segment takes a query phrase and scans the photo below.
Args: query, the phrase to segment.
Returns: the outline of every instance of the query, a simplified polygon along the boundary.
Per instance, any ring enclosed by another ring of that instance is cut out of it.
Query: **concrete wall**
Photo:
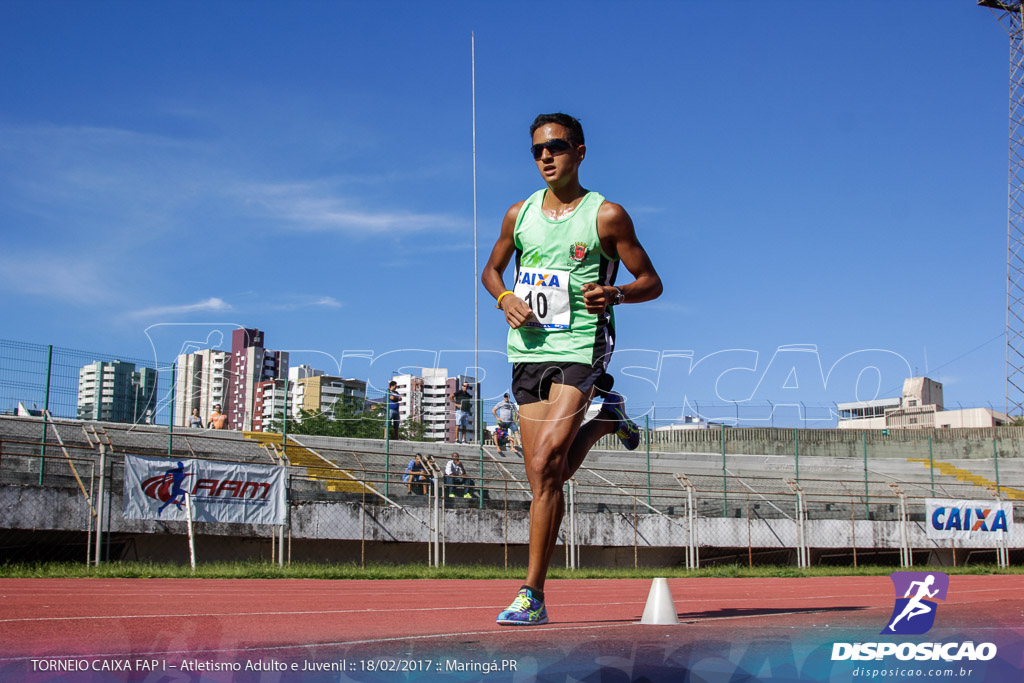
[[[290,535],[293,544],[309,541],[353,541],[410,545],[429,541],[428,509],[369,506],[345,502],[306,502],[292,504]],[[577,544],[600,548],[660,547],[685,548],[689,539],[686,518],[652,514],[576,512]],[[88,525],[88,510],[78,490],[34,486],[0,485],[0,529],[23,530],[85,530]],[[443,522],[448,544],[524,545],[529,541],[526,510],[502,510],[459,508],[445,511]],[[697,544],[703,547],[793,548],[798,534],[792,519],[748,520],[744,518],[702,518],[697,519]],[[809,520],[806,529],[810,548],[862,548],[891,549],[899,547],[899,524],[893,521]],[[137,535],[142,543],[186,534],[185,523],[125,519],[121,513],[121,494],[110,495],[109,533]],[[266,541],[274,530],[269,526],[198,523],[196,532],[202,536]],[[918,548],[937,548],[949,546],[926,539],[924,523],[908,523],[911,546]],[[1024,548],[1024,524],[1013,524],[1009,548]],[[962,548],[987,548],[983,541],[957,543]],[[563,540],[569,515],[562,529]]]
[[[653,432],[651,436],[651,451],[706,453],[721,453],[723,435],[726,453],[752,455],[793,455],[798,447],[801,457],[816,457],[862,458],[866,449],[869,458],[928,458],[929,436],[934,458],[939,460],[972,458],[993,458],[993,442],[1000,458],[1024,457],[1024,427],[1000,427],[983,429],[892,429],[887,436],[878,431],[822,429],[749,428],[684,430]],[[594,448],[605,450],[623,450],[615,437],[605,437]]]

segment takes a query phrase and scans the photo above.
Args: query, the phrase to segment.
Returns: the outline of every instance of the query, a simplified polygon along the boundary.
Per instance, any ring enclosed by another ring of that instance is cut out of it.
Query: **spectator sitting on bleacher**
[[[451,460],[445,465],[445,484],[448,489],[448,497],[456,497],[456,491],[459,491],[461,496],[465,498],[471,498],[472,494],[466,489],[467,485],[472,486],[473,482],[465,477],[465,467],[461,464],[459,454],[453,451]]]
[[[503,451],[503,448],[508,439],[508,431],[499,424],[494,429],[492,436],[494,445],[498,451]]]
[[[426,470],[421,454],[416,454],[413,460],[408,463],[403,477],[403,481],[408,483],[407,492],[411,494],[417,494],[422,495],[424,492],[424,482],[428,479],[424,474]]]

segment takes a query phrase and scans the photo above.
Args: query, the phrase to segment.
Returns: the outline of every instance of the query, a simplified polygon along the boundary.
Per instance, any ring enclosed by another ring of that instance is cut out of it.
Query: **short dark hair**
[[[567,114],[561,113],[553,113],[551,114],[542,114],[537,116],[530,128],[530,132],[531,138],[537,129],[547,124],[555,124],[560,125],[567,129],[569,136],[569,141],[576,145],[585,145],[585,140],[583,130],[579,121],[575,118]]]
[[[392,386],[397,386],[397,382],[392,380],[392,381],[389,382],[389,387]]]

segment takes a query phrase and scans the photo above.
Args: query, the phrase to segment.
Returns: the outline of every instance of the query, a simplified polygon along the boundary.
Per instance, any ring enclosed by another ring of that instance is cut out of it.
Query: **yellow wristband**
[[[505,296],[513,293],[512,291],[506,290],[499,295],[496,303],[495,308],[500,309],[500,305],[502,300]]]

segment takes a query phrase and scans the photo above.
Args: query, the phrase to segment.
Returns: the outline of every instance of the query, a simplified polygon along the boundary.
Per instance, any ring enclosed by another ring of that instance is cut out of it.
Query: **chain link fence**
[[[252,560],[270,562],[380,562],[479,563],[518,567],[527,564],[531,494],[520,455],[487,447],[460,447],[466,476],[462,482],[444,478],[443,467],[451,451],[441,445],[398,443],[393,451],[381,451],[375,442],[304,436],[282,442],[281,436],[181,429],[171,436],[159,427],[49,419],[0,417],[0,549],[6,562],[72,561],[93,563],[122,560],[188,562],[187,525],[183,522],[123,518],[124,454],[276,465],[287,468],[288,519],[285,525],[253,525],[197,522],[194,526],[198,562]],[[1024,543],[1018,530],[1000,545],[930,540],[925,532],[925,499],[1012,500],[1014,522],[1024,518],[1024,483],[1006,479],[997,487],[987,485],[993,462],[978,461],[974,484],[905,461],[889,477],[847,478],[848,469],[804,466],[804,476],[797,477],[795,464],[726,454],[725,465],[690,454],[662,455],[647,464],[641,455],[597,451],[564,488],[565,512],[555,561],[570,567],[704,566],[718,564],[857,565],[863,563],[899,565],[1024,562]],[[405,480],[407,465],[417,452],[429,464],[419,480]]]

